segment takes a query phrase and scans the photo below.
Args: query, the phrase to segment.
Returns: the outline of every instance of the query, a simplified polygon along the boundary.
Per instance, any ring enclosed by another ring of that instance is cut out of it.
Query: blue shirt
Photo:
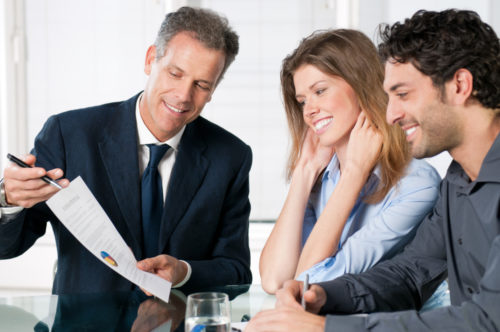
[[[413,238],[416,227],[424,218],[434,205],[438,196],[440,177],[434,168],[423,160],[412,160],[407,169],[406,174],[388,193],[381,201],[375,204],[368,204],[362,201],[362,197],[374,191],[379,181],[379,168],[375,169],[366,182],[345,224],[339,243],[338,251],[333,255],[325,259],[299,275],[298,280],[303,280],[305,273],[308,273],[310,282],[314,283],[333,279],[346,273],[359,273],[367,270],[381,260],[394,256]],[[314,188],[310,196],[306,210],[303,224],[302,245],[304,245],[318,218],[322,212],[340,177],[340,170],[337,158],[335,154],[325,171],[319,188]]]

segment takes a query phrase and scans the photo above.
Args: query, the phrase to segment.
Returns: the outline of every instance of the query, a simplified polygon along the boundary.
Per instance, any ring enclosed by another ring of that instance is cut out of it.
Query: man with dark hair
[[[248,244],[249,190],[249,173],[252,158],[251,149],[235,136],[199,116],[238,51],[238,36],[229,26],[226,19],[209,10],[184,7],[166,16],[154,44],[147,50],[144,70],[148,77],[144,91],[128,100],[59,114],[50,118],[36,138],[32,154],[24,158],[25,163],[38,166],[33,168],[20,168],[10,164],[5,170],[1,184],[0,257],[4,259],[21,255],[45,232],[47,222],[51,222],[55,235],[58,253],[58,265],[53,287],[53,293],[74,293],[132,289],[133,285],[103,264],[81,245],[55,217],[44,202],[58,190],[39,179],[45,173],[65,187],[77,176],[82,177],[137,258],[139,268],[156,273],[178,287],[192,288],[233,284],[251,284],[250,255]]]
[[[412,18],[383,29],[379,52],[385,64],[384,88],[389,97],[387,122],[400,126],[405,131],[414,156],[420,158],[429,157],[446,150],[454,158],[441,185],[440,197],[432,212],[422,222],[413,241],[398,255],[377,265],[367,272],[356,275],[346,275],[331,281],[313,285],[304,295],[308,312],[301,309],[298,301],[303,294],[301,282],[289,281],[277,295],[277,309],[260,313],[251,321],[247,331],[500,331],[500,91],[500,46],[498,38],[490,26],[483,22],[476,13],[469,11],[448,10],[441,12],[418,11]],[[451,297],[451,306],[418,313],[424,302],[447,276]],[[344,316],[348,314],[382,312],[368,315]],[[309,313],[329,313],[325,318]]]

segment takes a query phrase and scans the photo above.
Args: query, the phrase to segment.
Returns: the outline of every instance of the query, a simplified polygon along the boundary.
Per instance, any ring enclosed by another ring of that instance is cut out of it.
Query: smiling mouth
[[[188,111],[187,109],[185,110],[180,109],[173,106],[164,102],[165,106],[169,109],[176,113],[184,113]]]
[[[405,133],[407,137],[414,133],[416,130],[416,126],[415,126],[413,127],[412,127],[408,129],[405,130]]]
[[[314,124],[315,131],[318,132],[322,129],[329,125],[333,120],[333,117],[329,117],[321,120]]]

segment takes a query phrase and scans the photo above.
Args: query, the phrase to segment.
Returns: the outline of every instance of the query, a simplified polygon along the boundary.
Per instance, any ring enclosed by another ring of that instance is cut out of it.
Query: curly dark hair
[[[470,71],[473,77],[473,98],[477,99],[484,107],[495,109],[500,107],[500,45],[498,37],[490,25],[484,23],[476,12],[465,10],[450,9],[439,12],[419,10],[410,19],[406,19],[403,23],[398,22],[391,26],[384,24],[379,27],[381,42],[379,46],[379,54],[383,63],[390,61],[396,61],[402,63],[411,63],[420,71],[431,78],[434,85],[442,91],[446,82],[450,80],[458,69],[464,68]]]
[[[209,9],[188,7],[186,6],[180,8],[176,11],[167,14],[156,37],[155,44],[157,51],[156,59],[162,58],[169,41],[178,33],[183,32],[189,32],[209,49],[222,50],[225,54],[225,62],[223,70],[217,82],[221,80],[228,67],[234,60],[239,50],[239,38],[236,32],[229,26],[227,18]]]

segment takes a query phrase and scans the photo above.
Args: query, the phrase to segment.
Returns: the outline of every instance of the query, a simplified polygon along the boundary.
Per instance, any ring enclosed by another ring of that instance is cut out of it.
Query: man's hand
[[[171,282],[173,287],[184,279],[186,275],[188,270],[186,264],[182,262],[174,257],[167,255],[163,254],[152,258],[148,258],[138,262],[137,267],[142,270],[155,274],[164,279]],[[147,293],[147,291],[146,294],[151,295]]]
[[[303,283],[295,280],[290,280],[285,282],[283,288],[282,288],[276,292],[276,308],[288,307],[297,310],[302,310],[301,302]],[[318,313],[326,302],[326,293],[319,285],[313,285],[305,292],[304,297],[306,304],[306,310],[312,313]]]
[[[260,312],[251,319],[244,332],[259,332],[263,331],[290,332],[323,332],[325,327],[325,317],[309,313],[305,311],[301,308],[297,309],[289,307],[282,307],[277,309],[262,311]]]
[[[138,313],[131,329],[132,332],[148,332],[154,330],[154,329],[163,325],[168,321],[172,321],[171,329],[174,330],[183,322],[186,308],[186,304],[182,298],[173,290],[170,295],[170,299],[169,304],[157,299],[149,299],[141,303],[138,309]]]
[[[63,188],[69,186],[69,180],[61,178],[64,172],[60,169],[54,169],[47,171],[41,167],[25,168],[20,167],[14,164],[9,164],[4,171],[4,183],[7,203],[11,205],[20,206],[25,208],[29,208],[36,204],[47,200],[59,190],[39,178],[46,175],[55,180],[61,179],[58,182]],[[33,166],[35,163],[36,159],[33,155],[29,155],[21,159],[26,163]]]

